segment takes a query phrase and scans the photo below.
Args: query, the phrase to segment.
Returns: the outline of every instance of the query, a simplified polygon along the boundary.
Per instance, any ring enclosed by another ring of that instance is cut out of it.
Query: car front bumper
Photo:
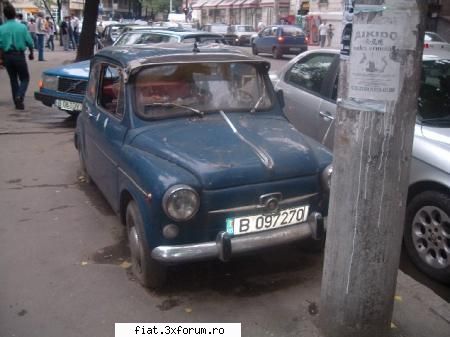
[[[307,222],[283,228],[246,235],[232,237],[226,232],[219,232],[215,241],[193,244],[166,246],[159,246],[153,249],[151,254],[154,259],[163,263],[180,263],[212,259],[217,258],[223,261],[228,261],[232,256],[254,251],[261,249],[288,243],[308,238],[312,238],[318,240],[322,238],[325,232],[324,221],[320,213],[315,212],[309,216]]]
[[[69,101],[77,103],[82,103],[84,99],[84,95],[72,94],[64,93],[56,91],[46,90],[42,90],[40,91],[35,91],[34,94],[34,98],[39,101],[40,101],[45,105],[50,107],[54,105],[57,99],[58,100],[62,100]]]

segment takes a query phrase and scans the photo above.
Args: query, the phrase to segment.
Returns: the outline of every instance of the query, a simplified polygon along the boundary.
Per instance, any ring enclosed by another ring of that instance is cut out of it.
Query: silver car
[[[445,56],[424,55],[422,66],[421,91],[418,100],[419,109],[416,123],[405,226],[404,243],[407,252],[416,266],[431,277],[446,283],[450,283],[450,53]],[[334,130],[339,64],[339,51],[321,49],[303,53],[290,61],[274,80],[276,89],[283,89],[285,100],[285,115],[298,130],[321,142],[331,149],[333,148]]]

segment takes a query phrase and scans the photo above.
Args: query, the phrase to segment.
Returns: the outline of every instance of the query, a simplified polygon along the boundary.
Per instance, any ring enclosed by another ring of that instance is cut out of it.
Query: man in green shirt
[[[26,26],[16,21],[16,13],[15,9],[12,5],[8,4],[4,7],[4,14],[7,20],[4,24],[0,26],[0,49],[2,53],[3,64],[7,71],[10,78],[11,89],[16,109],[23,110],[24,108],[24,99],[26,91],[28,87],[30,77],[25,56],[25,51],[28,47],[30,51],[29,57],[30,61],[34,58],[33,53],[33,42],[31,36],[28,31]]]

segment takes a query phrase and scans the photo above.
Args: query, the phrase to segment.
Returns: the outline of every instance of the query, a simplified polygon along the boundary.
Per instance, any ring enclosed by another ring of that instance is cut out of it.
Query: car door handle
[[[319,111],[319,114],[323,119],[328,120],[332,120],[330,121],[334,120],[334,116],[329,112],[328,111],[322,112],[324,111]]]

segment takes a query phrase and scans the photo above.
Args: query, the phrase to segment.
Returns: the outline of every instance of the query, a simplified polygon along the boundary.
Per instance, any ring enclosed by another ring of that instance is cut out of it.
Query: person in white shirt
[[[320,24],[319,28],[320,42],[320,46],[322,49],[325,45],[327,33],[328,28],[327,30],[326,22],[324,21]]]

